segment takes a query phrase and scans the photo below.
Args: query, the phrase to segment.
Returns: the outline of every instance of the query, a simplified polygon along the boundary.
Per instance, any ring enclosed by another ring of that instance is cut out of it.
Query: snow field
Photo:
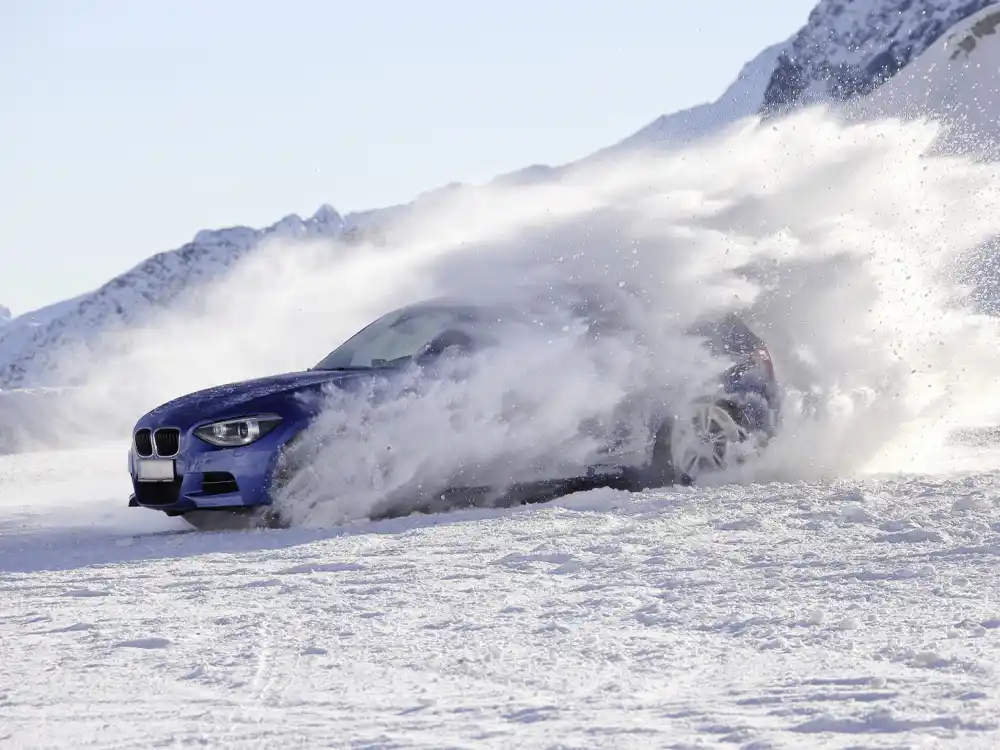
[[[921,747],[932,746],[995,747],[1000,738],[1000,609],[996,569],[1000,548],[1000,472],[663,490],[634,494],[595,490],[542,506],[357,523],[337,529],[223,534],[176,533],[181,527],[138,509],[126,513],[122,496],[80,494],[55,514],[53,504],[15,515],[13,497],[55,497],[71,488],[18,457],[3,458],[0,483],[4,522],[0,539],[0,735],[7,747],[427,747]],[[114,476],[121,451],[60,456]]]

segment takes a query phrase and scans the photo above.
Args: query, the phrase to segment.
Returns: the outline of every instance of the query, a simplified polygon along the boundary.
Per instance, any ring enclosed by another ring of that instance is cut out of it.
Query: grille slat
[[[238,485],[233,475],[227,472],[207,472],[203,475],[202,482],[202,492],[208,496],[235,493],[239,491]]]
[[[180,430],[172,428],[167,428],[163,429],[158,429],[153,436],[157,454],[161,457],[170,457],[175,455],[179,452]]]
[[[151,433],[150,429],[142,429],[137,431],[134,438],[136,453],[141,457],[147,457],[151,456],[153,451]]]
[[[172,482],[140,482],[136,488],[136,499],[140,504],[152,506],[163,506],[175,504],[180,497],[181,479],[177,478]]]

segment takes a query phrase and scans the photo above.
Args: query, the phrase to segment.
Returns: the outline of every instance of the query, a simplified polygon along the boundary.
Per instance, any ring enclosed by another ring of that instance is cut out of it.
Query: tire
[[[755,449],[761,438],[741,408],[730,400],[706,399],[691,403],[685,415],[676,415],[663,423],[655,435],[653,444],[650,481],[663,485],[674,484],[690,485],[702,478],[742,464],[746,458],[746,448]]]
[[[669,419],[662,423],[654,436],[651,460],[647,470],[636,489],[648,487],[664,487],[676,483],[680,480],[675,474],[670,451],[670,438],[673,419]]]

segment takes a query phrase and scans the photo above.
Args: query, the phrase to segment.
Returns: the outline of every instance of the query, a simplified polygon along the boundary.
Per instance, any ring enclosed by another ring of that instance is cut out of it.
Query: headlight
[[[201,439],[217,447],[236,447],[249,445],[270,432],[281,422],[281,418],[276,416],[259,416],[223,421],[203,426],[196,429],[194,434]]]

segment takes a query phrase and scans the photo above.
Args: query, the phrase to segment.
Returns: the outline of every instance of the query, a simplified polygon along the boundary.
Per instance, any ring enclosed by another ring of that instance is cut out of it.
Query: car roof
[[[532,301],[547,305],[553,304],[555,288],[522,287],[511,290],[525,293],[530,296],[513,300],[498,297],[468,298],[451,295],[445,295],[423,299],[396,309],[388,314],[398,314],[410,311],[445,309],[477,315],[485,313],[495,314],[505,317],[522,317],[531,313],[531,306],[523,303]],[[740,315],[733,312],[700,315],[692,326],[687,327],[687,334],[709,338],[711,344],[722,344],[741,348],[760,341]],[[606,321],[614,318],[614,310],[601,304],[602,298],[607,299],[607,290],[596,284],[566,284],[565,288],[570,299],[572,312],[594,321],[600,319]]]

